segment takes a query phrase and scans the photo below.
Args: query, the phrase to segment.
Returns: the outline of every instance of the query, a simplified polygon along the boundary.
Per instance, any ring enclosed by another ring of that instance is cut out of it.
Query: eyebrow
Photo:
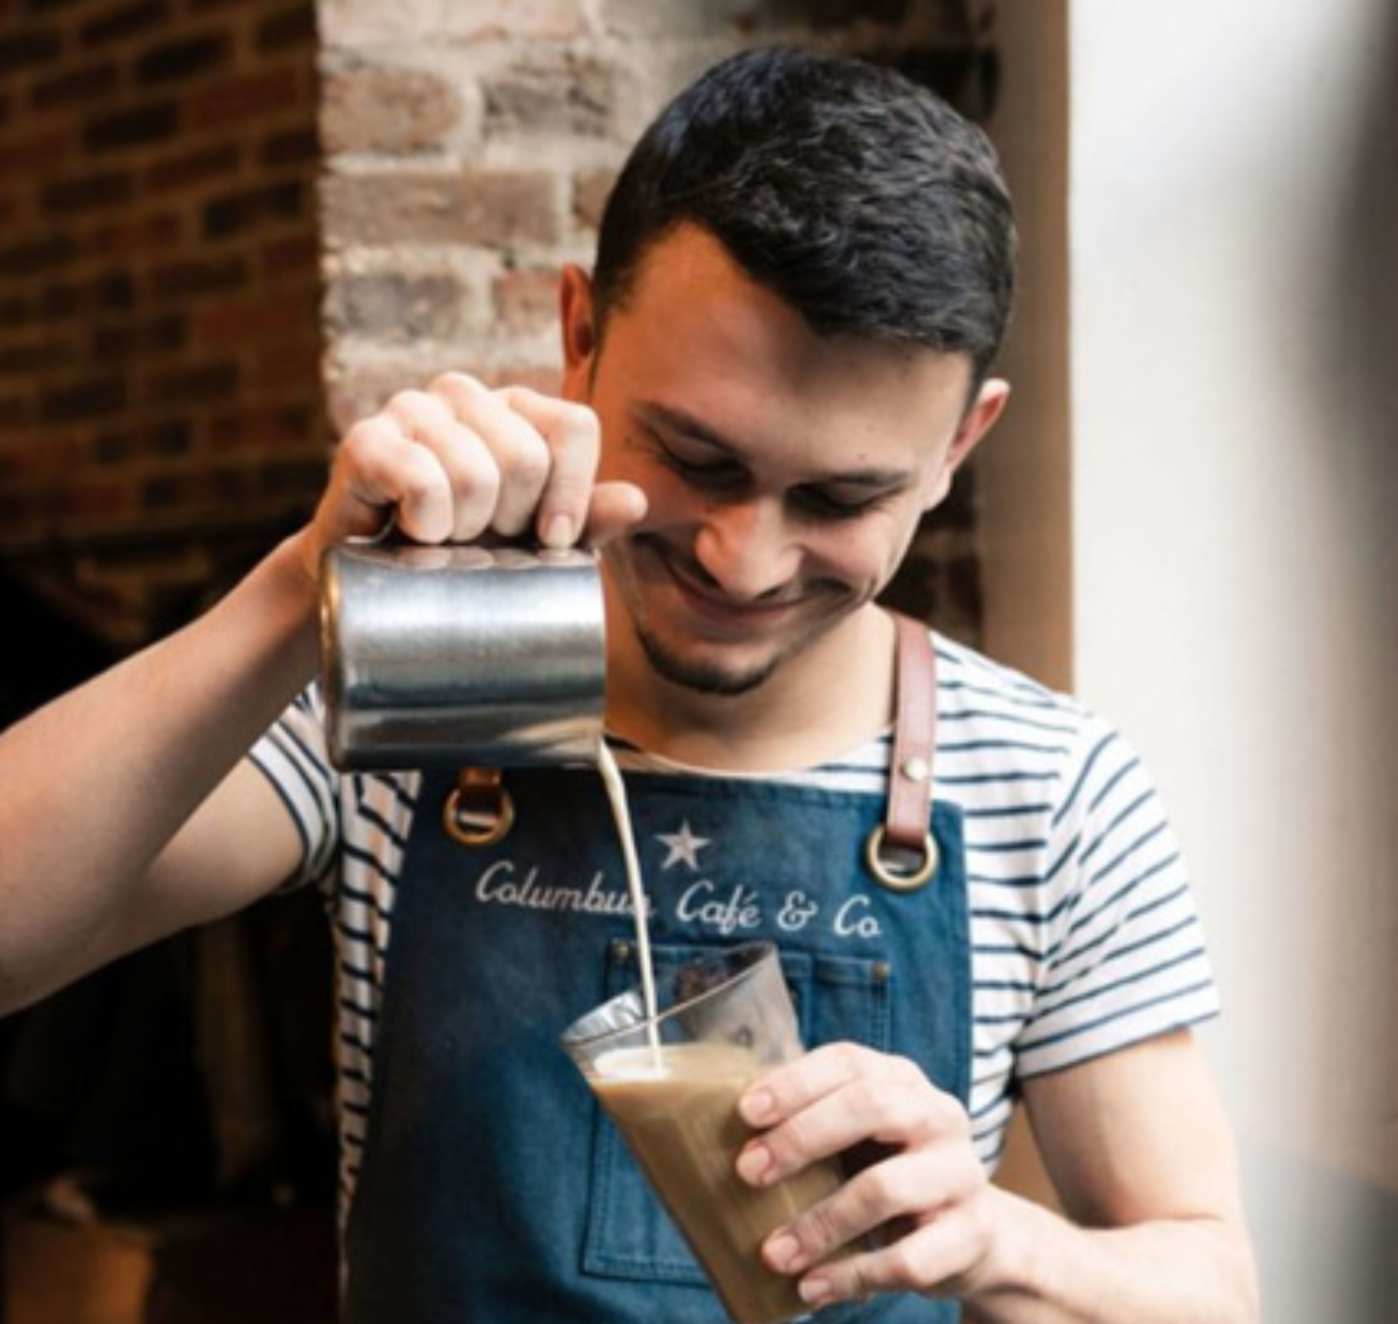
[[[641,401],[636,408],[646,422],[654,421],[681,435],[718,449],[740,460],[744,452],[742,447],[685,410],[653,401]],[[896,487],[909,481],[911,474],[901,469],[869,467],[819,476],[815,481],[829,485],[847,485],[880,489]]]

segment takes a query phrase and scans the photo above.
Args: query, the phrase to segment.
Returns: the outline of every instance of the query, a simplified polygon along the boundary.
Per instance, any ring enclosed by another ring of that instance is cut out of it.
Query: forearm
[[[6,921],[0,928],[0,1010],[14,1009],[52,987],[55,972],[88,964],[83,951],[103,946],[105,929],[127,911],[149,867],[177,831],[314,672],[316,658],[315,589],[288,542],[276,550],[222,601],[194,623],[37,712],[0,736],[0,842],[0,901]]]
[[[1003,1191],[996,1192],[997,1247],[977,1276],[977,1283],[963,1298],[966,1318],[979,1324],[1255,1324],[1258,1314],[1253,1266],[1246,1236],[1240,1225],[1215,1218],[1164,1220],[1111,1229],[1078,1228],[1054,1212]]]

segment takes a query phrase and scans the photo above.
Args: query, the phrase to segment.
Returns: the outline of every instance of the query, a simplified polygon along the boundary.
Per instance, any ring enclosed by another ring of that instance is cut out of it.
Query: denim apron
[[[592,769],[533,768],[504,775],[516,814],[509,834],[490,846],[466,847],[444,830],[439,810],[454,789],[453,773],[427,773],[407,849],[395,908],[365,1148],[346,1234],[345,1320],[354,1324],[724,1324],[723,1309],[557,1039],[574,1018],[637,982],[634,928],[619,844],[600,778]],[[658,984],[681,962],[717,947],[764,937],[777,942],[808,1047],[845,1038],[915,1059],[940,1088],[966,1101],[970,1076],[971,978],[961,818],[955,806],[936,804],[930,824],[941,862],[930,883],[911,891],[881,887],[866,862],[864,845],[884,812],[883,798],[748,779],[643,773],[627,776],[627,791],[647,894]],[[947,1324],[960,1318],[957,1304],[903,1293],[821,1312],[820,1324],[859,1319],[894,1324]]]

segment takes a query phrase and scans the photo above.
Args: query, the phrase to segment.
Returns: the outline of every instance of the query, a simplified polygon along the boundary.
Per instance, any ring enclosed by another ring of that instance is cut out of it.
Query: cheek
[[[876,592],[886,583],[896,569],[910,537],[903,537],[887,526],[854,529],[847,526],[835,526],[821,536],[807,541],[809,573],[816,576],[826,575],[850,585],[870,586]]]

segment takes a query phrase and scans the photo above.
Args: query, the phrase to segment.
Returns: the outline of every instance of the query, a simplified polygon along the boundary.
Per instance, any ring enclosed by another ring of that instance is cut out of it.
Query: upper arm
[[[1242,1217],[1233,1136],[1212,1076],[1198,1044],[1189,1030],[1177,1030],[1063,1070],[1030,1079],[1023,1084],[1025,1105],[1039,1152],[1067,1215],[1086,1226],[1111,1227],[1169,1218],[1216,1220],[1242,1230]]]

